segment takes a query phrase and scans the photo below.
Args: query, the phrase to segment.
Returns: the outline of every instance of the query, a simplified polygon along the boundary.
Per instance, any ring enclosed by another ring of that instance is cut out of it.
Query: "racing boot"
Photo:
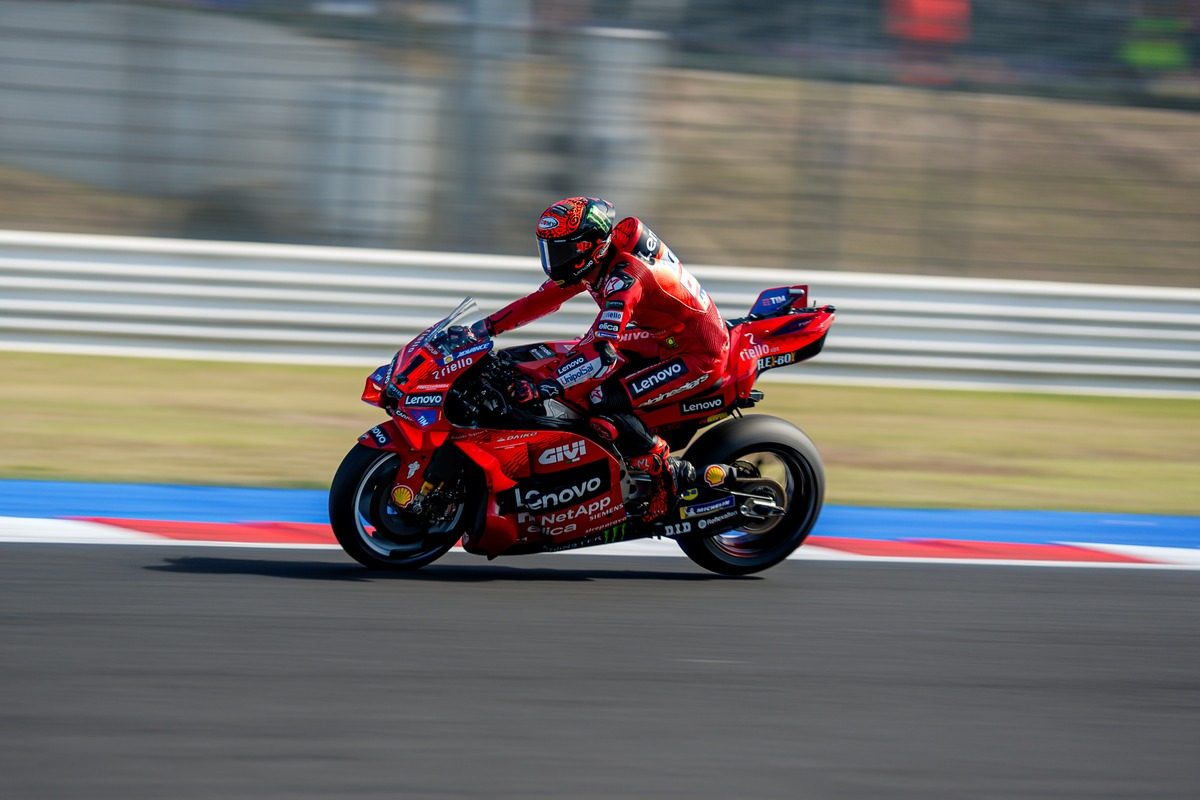
[[[646,522],[654,522],[663,517],[676,507],[681,492],[695,481],[695,469],[688,461],[675,457],[668,457],[669,447],[661,437],[656,437],[651,452],[631,458],[629,462],[630,468],[644,472],[651,477],[651,493],[647,508],[642,518]]]
[[[671,456],[666,459],[667,467],[672,476],[674,484],[674,494],[677,499],[687,490],[696,485],[697,479],[697,471],[691,462],[679,457]]]

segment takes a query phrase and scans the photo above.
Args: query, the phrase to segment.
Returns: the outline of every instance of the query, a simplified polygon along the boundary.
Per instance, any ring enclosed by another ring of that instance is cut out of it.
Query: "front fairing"
[[[367,379],[362,398],[364,402],[383,408],[399,423],[407,423],[425,431],[447,431],[450,426],[444,415],[445,395],[456,380],[466,374],[467,370],[486,355],[495,346],[491,338],[454,340],[449,330],[477,310],[474,301],[467,297],[451,314],[423,331],[396,354],[391,363],[377,368]]]

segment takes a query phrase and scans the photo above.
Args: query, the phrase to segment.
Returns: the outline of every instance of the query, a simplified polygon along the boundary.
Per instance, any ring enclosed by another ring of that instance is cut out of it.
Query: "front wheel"
[[[814,444],[803,432],[785,420],[765,415],[752,415],[726,422],[706,432],[687,452],[687,458],[700,470],[712,463],[736,464],[740,474],[749,473],[772,496],[768,498],[785,509],[785,514],[707,538],[678,540],[685,554],[697,564],[713,572],[725,575],[744,575],[762,571],[784,560],[803,543],[818,518],[823,502],[825,476],[822,462]]]
[[[356,444],[344,458],[332,482],[329,498],[329,517],[335,536],[345,552],[366,567],[396,570],[412,570],[427,565],[446,553],[459,538],[466,516],[465,499],[450,507],[445,517],[434,527],[394,506],[391,493],[401,461],[398,454]]]

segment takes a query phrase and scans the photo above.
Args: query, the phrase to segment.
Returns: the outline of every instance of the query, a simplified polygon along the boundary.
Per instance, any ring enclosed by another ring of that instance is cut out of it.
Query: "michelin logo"
[[[731,507],[735,505],[736,501],[735,497],[729,497],[705,503],[688,506],[681,510],[681,517],[687,518],[700,516]]]

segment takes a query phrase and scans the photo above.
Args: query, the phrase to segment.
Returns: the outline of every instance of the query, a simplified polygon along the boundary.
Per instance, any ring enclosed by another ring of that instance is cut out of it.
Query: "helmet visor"
[[[543,270],[550,279],[557,281],[567,281],[573,279],[575,271],[580,267],[585,259],[586,248],[582,253],[579,249],[580,242],[567,240],[550,240],[538,238],[537,244]]]

